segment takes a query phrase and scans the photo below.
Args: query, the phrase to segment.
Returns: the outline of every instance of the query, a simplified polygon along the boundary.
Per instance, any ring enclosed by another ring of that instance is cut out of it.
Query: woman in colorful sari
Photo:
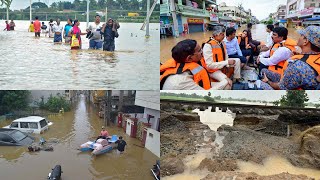
[[[81,31],[79,27],[80,23],[78,20],[74,20],[74,22],[73,26],[69,31],[68,36],[72,37],[71,38],[71,49],[81,49],[82,46],[81,35],[85,35],[88,33],[84,32],[86,33],[81,33]]]

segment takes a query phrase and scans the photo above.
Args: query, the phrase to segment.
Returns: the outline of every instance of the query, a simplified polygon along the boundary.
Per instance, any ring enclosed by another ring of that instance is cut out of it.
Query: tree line
[[[129,21],[133,19],[139,22],[143,21],[146,15],[147,7],[147,0],[140,0],[142,1],[134,0],[90,0],[90,6],[89,4],[90,12],[90,19],[93,19],[97,11],[105,12],[106,7],[108,7],[108,17],[115,19],[119,19]],[[32,10],[33,16],[38,16],[41,20],[55,19],[60,18],[61,20],[65,20],[69,18],[75,19],[76,18],[81,21],[86,21],[87,0],[74,0],[73,2],[65,1],[55,2],[48,6],[47,4],[40,2],[36,2],[32,3]],[[26,20],[30,19],[29,18],[30,5],[28,7],[20,11],[10,11],[10,19]],[[158,3],[155,7],[154,11],[151,17],[151,22],[159,22],[159,18],[160,4]],[[128,12],[137,12],[141,17],[128,17]],[[12,0],[0,0],[2,4],[8,5],[10,6]],[[6,8],[2,8],[0,11],[0,17],[6,15]],[[153,2],[154,1],[150,0],[150,8]]]

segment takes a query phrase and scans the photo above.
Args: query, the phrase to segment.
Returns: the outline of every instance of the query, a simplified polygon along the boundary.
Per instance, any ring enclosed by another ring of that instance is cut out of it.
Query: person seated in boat
[[[218,81],[212,85],[214,89],[231,89],[232,85],[231,79],[229,79],[230,75],[227,76],[223,70],[230,71],[229,67],[234,67],[233,77],[233,81],[236,82],[240,80],[241,78],[240,72],[241,68],[241,62],[239,58],[228,57],[228,54],[236,54],[237,50],[234,51],[234,53],[230,51],[228,53],[227,50],[228,48],[224,40],[225,38],[225,32],[228,37],[230,32],[234,30],[233,28],[228,28],[228,32],[226,32],[225,28],[221,26],[213,26],[213,32],[212,36],[207,42],[203,44],[203,56],[202,61],[209,74],[211,78]],[[238,46],[236,38],[234,42]],[[243,56],[239,48],[239,50],[240,55]],[[234,37],[233,36],[232,41]]]
[[[319,63],[320,59],[320,27],[316,26],[308,26],[306,29],[298,30],[300,37],[298,41],[298,46],[302,49],[302,53],[300,55],[296,55],[292,57],[284,63],[282,74],[278,76],[276,80],[269,78],[267,74],[265,74],[261,84],[262,89],[267,90],[294,90],[298,89],[311,90],[319,90],[320,78],[319,76],[320,72],[320,67]]]
[[[287,37],[288,35],[288,31],[286,28],[282,27],[276,27],[278,28],[274,28],[272,38],[274,43],[270,50],[261,53],[258,57],[257,62],[259,65],[260,75],[266,74],[267,77],[273,81],[275,81],[279,82],[281,73],[282,73],[284,66],[285,61],[294,55],[295,47],[298,43],[296,41]]]
[[[248,23],[247,26],[247,35],[249,43],[252,43],[251,47],[252,49],[256,49],[261,43],[260,41],[254,40],[253,41],[252,34],[252,30],[251,32],[253,24],[252,23]],[[258,54],[258,51],[257,52]]]
[[[270,49],[272,46],[274,42],[273,43],[272,37],[273,33],[274,25],[267,25],[267,26],[266,30],[267,34],[266,44],[262,45],[259,45],[258,48],[260,51],[260,52],[264,52],[270,50]]]
[[[118,144],[117,149],[118,153],[122,154],[124,152],[125,148],[125,147],[127,144],[123,139],[122,135],[121,137],[120,135],[119,140],[118,140],[114,143]]]
[[[226,29],[226,36],[223,40],[225,44],[227,53],[229,58],[241,59],[240,60],[241,64],[241,68],[244,70],[251,70],[251,68],[246,65],[247,63],[247,59],[243,54],[241,50],[239,45],[239,41],[236,37],[236,29],[235,29],[231,27]],[[247,45],[249,45],[249,42],[247,42]],[[240,40],[241,42],[241,37]],[[251,49],[251,46],[250,47]]]
[[[190,39],[186,39],[177,43],[178,44],[171,49],[172,54],[172,58],[168,60],[163,64],[160,65],[160,89],[163,90],[206,90],[211,88],[210,79],[206,69],[199,64],[202,57],[202,50],[199,44],[194,40]]]
[[[104,128],[106,127],[102,126],[102,129],[99,136],[98,136],[96,140],[101,139],[111,139],[109,138],[109,134],[108,131]]]

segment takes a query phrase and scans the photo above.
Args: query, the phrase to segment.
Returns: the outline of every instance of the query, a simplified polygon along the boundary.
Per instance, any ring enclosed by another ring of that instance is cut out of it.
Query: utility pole
[[[112,92],[113,91],[109,90],[105,93],[108,93],[106,94],[107,98],[106,96],[107,100],[105,101],[104,108],[104,116],[105,126],[109,126],[110,124],[111,112],[112,108],[111,110],[112,106]]]
[[[90,26],[89,25],[89,8],[90,0],[87,0],[87,26],[86,27]]]
[[[175,37],[179,37],[178,23],[177,20],[176,13],[175,2],[174,0],[170,0],[170,7],[173,20],[174,28],[174,35]]]
[[[108,18],[108,14],[107,16],[108,12],[107,10],[108,10],[107,4],[108,6],[108,0],[106,0],[106,9],[105,18],[105,22],[107,22]]]
[[[147,16],[146,29],[146,33],[145,37],[150,37],[149,28],[149,23],[150,15],[149,17],[150,7],[150,0],[147,0]]]
[[[123,103],[123,98],[124,100],[123,96],[124,92],[123,90],[120,90],[119,102],[118,107],[118,111],[121,112],[122,111]]]
[[[32,0],[30,0],[30,23],[32,20]]]

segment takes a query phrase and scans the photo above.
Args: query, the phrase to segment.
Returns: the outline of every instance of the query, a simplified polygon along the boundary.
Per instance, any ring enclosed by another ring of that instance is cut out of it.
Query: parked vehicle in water
[[[151,170],[151,171],[153,175],[156,180],[160,180],[160,161],[158,160],[157,159],[156,163]]]
[[[31,116],[27,117],[21,118],[15,120],[8,126],[3,127],[3,128],[16,129],[26,133],[32,133],[41,134],[45,131],[48,130],[50,125],[52,125],[52,123],[47,121],[45,118],[38,116]]]
[[[0,146],[25,146],[30,145],[34,142],[35,138],[22,132],[18,130],[12,129],[0,128]]]
[[[61,178],[61,173],[63,173],[61,167],[61,165],[56,165],[52,170],[50,174],[49,172],[48,179],[53,180],[60,180]]]

